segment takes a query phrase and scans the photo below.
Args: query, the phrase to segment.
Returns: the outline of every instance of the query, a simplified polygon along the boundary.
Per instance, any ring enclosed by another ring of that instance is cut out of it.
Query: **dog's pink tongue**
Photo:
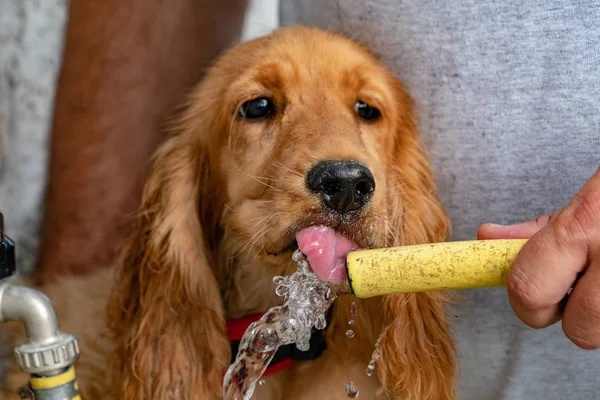
[[[332,229],[324,226],[312,226],[299,232],[296,237],[300,251],[305,254],[310,264],[313,271],[321,280],[336,283],[341,283],[347,279],[346,256],[349,252],[359,247],[357,244],[344,237]]]

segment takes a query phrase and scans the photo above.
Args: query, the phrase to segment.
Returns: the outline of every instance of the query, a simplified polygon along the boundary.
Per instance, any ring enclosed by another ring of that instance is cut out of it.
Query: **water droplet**
[[[292,298],[297,298],[297,297],[300,293],[298,292],[305,290],[302,288],[298,288],[298,287],[294,285],[295,286],[290,287],[288,292],[287,297]]]
[[[312,271],[309,264],[306,260],[303,260],[299,262],[299,270],[304,274],[308,274],[312,273]],[[304,278],[302,277],[304,276],[300,276],[300,279]]]
[[[346,383],[345,390],[347,397],[352,398],[357,398],[359,395],[359,391],[352,381],[350,381]]]
[[[287,279],[285,277],[281,276],[275,276],[273,279],[273,283],[277,285],[284,285],[287,283]]]
[[[299,340],[296,344],[297,349],[301,351],[307,351],[310,349],[310,345],[308,341],[303,341]]]
[[[326,320],[324,316],[319,316],[316,321],[315,324],[315,328],[321,330],[325,328],[326,326]]]
[[[258,386],[263,386],[265,383],[265,381],[261,379],[262,380],[259,380],[258,384],[260,385]]]
[[[354,319],[356,315],[356,303],[354,295],[352,298],[350,312],[351,319]]]
[[[292,258],[295,262],[299,262],[304,259],[304,256],[302,252],[298,249],[293,253]]]
[[[356,303],[354,295],[352,298],[350,309],[350,318],[348,322],[348,326],[352,327],[355,325],[356,307]],[[346,335],[348,338],[352,338],[355,336],[355,332],[351,329],[346,330]]]
[[[374,375],[376,364],[380,357],[380,349],[381,341],[385,334],[389,328],[390,327],[386,327],[382,332],[376,341],[374,351],[373,351],[371,360],[368,365],[366,369],[366,375],[370,377]]]
[[[377,349],[373,352],[372,356],[371,363],[373,363],[373,365],[379,360],[380,356],[380,354],[379,349]]]
[[[280,296],[285,296],[289,291],[289,287],[282,285],[278,285],[275,290],[277,295]]]
[[[368,365],[366,369],[366,375],[370,377],[374,375],[375,369],[375,364],[372,360]]]

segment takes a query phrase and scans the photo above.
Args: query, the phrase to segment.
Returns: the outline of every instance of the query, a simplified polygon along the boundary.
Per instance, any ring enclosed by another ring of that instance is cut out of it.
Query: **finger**
[[[582,271],[583,267],[587,262],[587,253],[572,246],[566,246],[560,243],[555,236],[553,226],[547,226],[532,237],[523,247],[508,271],[507,282],[508,297],[513,310],[522,321],[534,328],[542,328],[557,322],[561,316],[560,303],[577,278],[577,274]]]
[[[535,220],[513,225],[507,225],[485,224],[481,225],[477,233],[477,239],[481,240],[498,239],[527,239],[529,238],[547,225],[551,218],[548,214],[540,217]]]
[[[576,284],[567,302],[563,317],[563,330],[565,334],[574,344],[584,349],[595,349],[600,347],[600,261],[597,256],[590,264],[580,279]]]
[[[584,186],[567,207],[556,214],[545,227],[531,237],[519,253],[508,272],[507,286],[510,303],[517,315],[528,325],[535,328],[541,328],[551,325],[561,318],[561,302],[589,261],[591,244],[600,242],[600,173],[597,172]]]

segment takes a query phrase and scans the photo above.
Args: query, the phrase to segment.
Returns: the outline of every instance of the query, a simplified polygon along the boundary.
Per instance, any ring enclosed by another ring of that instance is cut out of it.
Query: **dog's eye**
[[[379,118],[381,114],[378,109],[369,105],[360,100],[355,103],[355,111],[357,115],[361,118],[366,121],[373,121]]]
[[[274,109],[273,102],[267,98],[262,97],[244,102],[238,110],[238,116],[242,118],[253,119],[263,118],[267,117],[272,113]]]

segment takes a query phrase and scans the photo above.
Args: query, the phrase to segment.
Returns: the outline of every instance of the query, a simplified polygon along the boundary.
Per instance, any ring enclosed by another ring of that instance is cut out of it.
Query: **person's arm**
[[[203,72],[214,57],[240,37],[247,1],[239,0],[206,1],[202,0],[104,0],[100,1],[72,0],[70,4],[63,63],[58,83],[51,138],[49,179],[41,232],[41,242],[37,268],[43,278],[64,273],[84,273],[111,262],[119,243],[128,232],[128,223],[137,208],[151,155],[161,141],[164,122],[175,107],[184,100],[184,94],[201,79]]]
[[[593,349],[600,348],[600,170],[599,168],[568,205],[551,216],[543,216],[534,221],[508,226],[502,226],[487,224],[480,227],[478,234],[478,239],[521,238],[529,238],[510,268],[507,279],[507,286],[510,303],[517,316],[526,324],[534,328],[544,328],[561,320],[564,333],[575,344],[584,349]]]

